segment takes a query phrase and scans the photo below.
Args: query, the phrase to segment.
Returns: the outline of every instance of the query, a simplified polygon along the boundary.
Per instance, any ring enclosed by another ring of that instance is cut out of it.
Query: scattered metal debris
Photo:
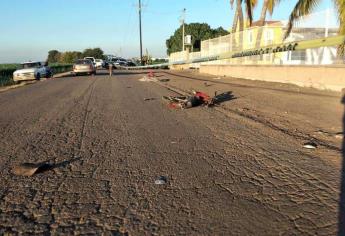
[[[223,102],[228,101],[234,99],[236,99],[232,93],[231,91],[222,93],[218,95],[216,90],[215,95],[212,99],[210,96],[203,92],[199,92],[193,91],[193,95],[187,96],[180,96],[176,97],[172,96],[163,96],[163,99],[170,101],[169,105],[167,105],[171,108],[179,108],[184,109],[199,106],[205,106],[210,107],[218,105]]]
[[[155,184],[158,185],[163,185],[167,183],[168,182],[168,178],[165,176],[160,176],[155,180]]]
[[[302,147],[309,149],[316,149],[318,145],[316,143],[312,142],[308,142],[304,143],[304,146]]]
[[[52,165],[42,162],[44,163],[33,164],[35,163],[23,163],[19,165],[14,167],[12,171],[13,174],[21,176],[27,176],[29,177],[41,172],[46,171],[52,168]]]
[[[149,101],[156,100],[156,98],[144,98],[144,101]]]
[[[189,96],[181,96],[177,97],[171,96],[163,96],[163,98],[169,101],[170,101],[169,107],[172,108],[183,108],[181,109],[189,108],[201,105],[211,105],[211,104],[213,100],[206,94],[202,92],[195,92],[194,90],[193,95]]]

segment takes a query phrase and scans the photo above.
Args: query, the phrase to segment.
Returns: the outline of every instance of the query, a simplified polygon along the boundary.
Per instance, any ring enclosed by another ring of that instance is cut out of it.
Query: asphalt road
[[[124,72],[116,72],[112,78],[105,75],[70,77],[40,82],[12,90],[0,93],[0,164],[2,172],[0,176],[0,233],[49,234],[58,234],[153,235],[335,235],[338,231],[339,186],[341,181],[341,152],[324,145],[315,150],[302,148],[301,141],[292,135],[236,113],[228,113],[219,109],[199,107],[185,110],[170,109],[160,97],[176,94],[155,83],[138,81],[144,74]],[[53,165],[51,169],[30,177],[17,176],[12,173],[13,167],[24,162],[38,163],[45,161]],[[280,90],[282,101],[288,95]],[[155,184],[158,179],[163,180],[163,184]],[[236,100],[224,102],[229,105]]]

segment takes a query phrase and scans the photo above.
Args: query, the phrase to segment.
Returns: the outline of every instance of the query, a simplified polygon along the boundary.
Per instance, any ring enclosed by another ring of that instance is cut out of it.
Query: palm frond
[[[272,16],[274,9],[280,2],[280,0],[269,0],[268,5],[268,10],[271,16]]]
[[[296,4],[291,14],[290,15],[286,33],[285,32],[284,39],[285,39],[288,37],[291,32],[293,26],[295,22],[296,21],[301,17],[310,14],[317,6],[317,4],[321,1],[319,0],[299,0]],[[345,1],[343,0],[335,0],[338,1]]]
[[[338,10],[338,16],[340,25],[339,28],[339,34],[341,35],[345,35],[345,1],[343,0],[334,0],[334,2]],[[342,43],[342,44],[338,46],[338,51],[340,56],[344,56],[345,54],[345,42]]]

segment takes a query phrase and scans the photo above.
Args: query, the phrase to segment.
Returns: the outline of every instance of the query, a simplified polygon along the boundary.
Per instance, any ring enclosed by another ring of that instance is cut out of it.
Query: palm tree
[[[234,16],[232,29],[232,44],[237,50],[241,50],[243,44],[239,43],[238,45],[236,42],[236,36],[233,36],[236,33],[237,29],[237,25],[239,22],[239,32],[243,31],[244,29],[244,20],[242,6],[243,0],[236,0],[236,10]],[[253,9],[255,6],[257,2],[257,0],[244,0],[245,2],[246,12],[248,20],[250,25],[252,24],[253,16]],[[239,42],[243,42],[243,33],[239,33]],[[230,4],[233,9],[234,1],[234,0],[230,0]]]
[[[234,16],[232,30],[233,33],[236,32],[237,28],[237,24],[239,23],[239,31],[243,31],[244,27],[244,20],[242,6],[243,0],[236,0],[236,9]],[[252,10],[255,6],[257,2],[257,0],[244,0],[245,2],[246,12],[250,25],[251,25],[253,18],[253,14]],[[233,9],[234,2],[235,0],[230,0],[230,4]]]
[[[264,0],[261,12],[260,18],[258,22],[259,27],[260,26],[264,26],[265,21],[267,13],[267,10],[272,16],[275,6],[279,4],[280,0]]]
[[[289,21],[286,33],[284,38],[286,39],[289,35],[290,34],[295,21],[299,19],[301,17],[310,14],[315,8],[321,0],[298,0],[291,14],[290,13]],[[344,35],[345,33],[345,1],[343,0],[333,0],[335,6],[336,6],[338,13],[339,22],[340,22],[339,34]]]
[[[263,28],[262,28],[265,24],[267,12],[268,11],[270,15],[272,15],[275,7],[276,6],[279,4],[280,0],[264,0],[261,12],[260,18],[257,24],[257,26],[259,26],[260,27],[257,35],[256,44],[256,48],[260,47],[260,44],[263,32]]]

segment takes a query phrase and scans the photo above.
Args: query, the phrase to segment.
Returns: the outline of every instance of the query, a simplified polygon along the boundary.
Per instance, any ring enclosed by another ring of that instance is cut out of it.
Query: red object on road
[[[151,69],[148,74],[148,78],[149,76],[150,78],[155,76],[153,71]]]
[[[210,101],[210,96],[205,93],[201,92],[195,92],[195,97],[196,97],[201,100],[201,101],[206,102]]]

